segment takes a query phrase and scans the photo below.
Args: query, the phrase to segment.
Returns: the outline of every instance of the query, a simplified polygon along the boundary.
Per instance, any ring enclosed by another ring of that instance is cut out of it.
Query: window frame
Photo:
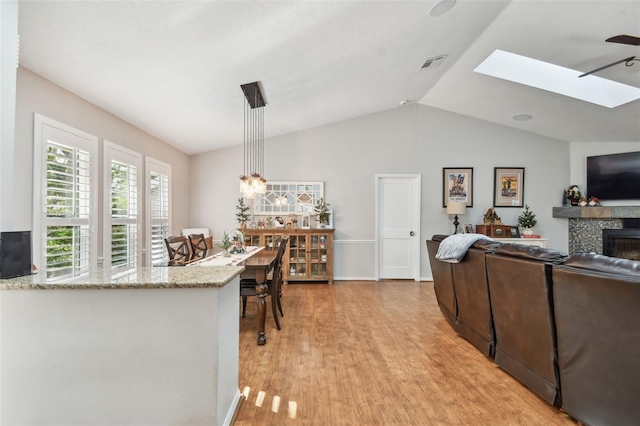
[[[100,190],[99,186],[98,161],[98,137],[34,112],[34,134],[33,189],[34,193],[32,223],[33,232],[32,241],[33,246],[32,250],[34,262],[42,274],[47,274],[47,226],[79,226],[87,224],[89,232],[89,264],[87,273],[97,269],[98,252],[98,241],[97,235],[98,223],[98,195]],[[90,157],[89,167],[90,173],[89,215],[88,219],[69,218],[52,218],[47,215],[47,165],[49,140],[65,147],[87,151]],[[86,274],[72,265],[72,273],[47,279],[51,281],[63,280]],[[53,136],[64,139],[64,143],[58,140],[54,141]]]
[[[136,225],[136,231],[135,266],[129,263],[131,256],[128,256],[128,260],[126,265],[121,265],[116,267],[125,270],[131,269],[142,266],[142,252],[144,243],[141,230],[141,223],[143,218],[142,203],[142,185],[144,173],[142,165],[142,154],[106,140],[103,140],[103,183],[102,187],[103,195],[102,239],[103,243],[103,268],[108,269],[113,268],[112,259],[112,228],[114,224],[125,225]],[[111,209],[112,195],[112,161],[116,161],[137,168],[136,196],[137,212],[135,217],[121,218],[114,219]]]
[[[152,229],[155,224],[159,224],[166,223],[167,229],[165,237],[172,235],[172,181],[171,174],[172,170],[171,165],[150,157],[145,157],[145,191],[146,195],[145,199],[146,213],[145,233],[146,235],[146,254],[145,265],[149,267],[152,266],[153,256],[153,234]],[[167,175],[167,211],[168,215],[166,218],[156,219],[152,218],[152,207],[151,172]],[[163,261],[168,261],[168,255],[163,244]],[[164,238],[162,243],[164,244]]]

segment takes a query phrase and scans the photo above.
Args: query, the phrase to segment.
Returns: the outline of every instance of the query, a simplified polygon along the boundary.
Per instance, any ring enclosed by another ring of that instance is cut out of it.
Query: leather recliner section
[[[453,279],[457,306],[458,310],[456,328],[457,333],[471,343],[487,357],[493,357],[495,350],[495,340],[490,297],[486,269],[486,254],[494,251],[502,244],[495,242],[480,240],[470,247],[464,257],[459,263],[453,264]]]
[[[504,244],[497,249],[495,254],[487,254],[487,270],[496,341],[495,362],[551,404],[560,405],[560,387],[557,370],[556,337],[552,303],[551,276],[552,262],[559,263],[567,259],[564,253],[538,247],[513,244]]]
[[[557,337],[559,375],[562,388],[563,409],[573,417],[588,425],[640,425],[640,406],[637,401],[640,394],[640,262],[590,254],[581,254],[570,257],[565,264],[553,267],[553,291],[554,309]]]

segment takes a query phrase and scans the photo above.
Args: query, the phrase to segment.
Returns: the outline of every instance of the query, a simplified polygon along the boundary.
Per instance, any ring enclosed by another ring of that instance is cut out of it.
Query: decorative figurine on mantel
[[[592,196],[589,198],[588,205],[591,206],[601,206],[600,200],[596,197]]]
[[[578,206],[580,202],[581,198],[581,194],[577,185],[573,185],[568,188],[568,189],[566,193],[566,198],[571,202],[569,203],[573,206]]]
[[[485,225],[502,225],[501,219],[496,212],[494,208],[489,208],[485,214],[483,220]]]

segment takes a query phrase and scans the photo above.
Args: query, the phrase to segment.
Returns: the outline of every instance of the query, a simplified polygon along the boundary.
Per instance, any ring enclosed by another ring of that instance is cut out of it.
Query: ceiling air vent
[[[438,67],[447,56],[445,53],[444,55],[440,55],[435,57],[429,58],[425,60],[419,69],[419,70],[434,68]]]

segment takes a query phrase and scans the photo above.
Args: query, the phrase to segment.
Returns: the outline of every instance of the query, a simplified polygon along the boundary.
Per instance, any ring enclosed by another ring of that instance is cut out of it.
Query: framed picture
[[[310,214],[302,214],[299,220],[299,226],[303,229],[310,229]]]
[[[516,168],[494,167],[494,207],[523,207],[524,181],[524,168]]]
[[[511,238],[521,238],[520,232],[518,226],[511,226]]]
[[[463,224],[464,235],[465,234],[470,234],[474,233],[474,229],[472,224]]]
[[[449,201],[465,202],[467,207],[473,207],[473,168],[443,168],[443,207],[447,207]]]

